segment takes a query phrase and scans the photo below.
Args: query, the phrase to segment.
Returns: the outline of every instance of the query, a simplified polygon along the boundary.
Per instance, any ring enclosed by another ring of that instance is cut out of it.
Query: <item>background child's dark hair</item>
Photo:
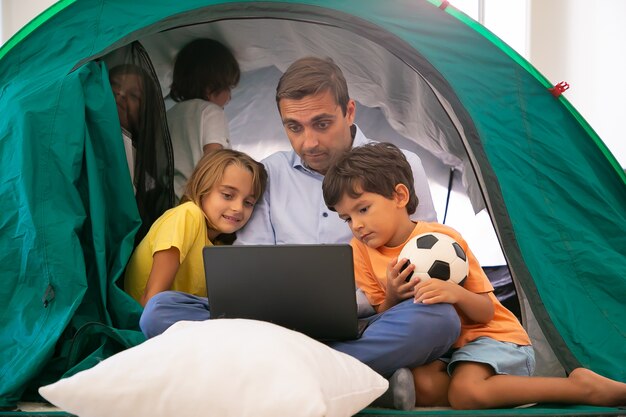
[[[206,99],[208,94],[221,92],[232,88],[238,84],[240,77],[240,70],[238,62],[228,48],[216,40],[203,38],[192,41],[184,46],[177,55],[174,67],[172,83],[170,89],[170,97],[177,102],[193,99]]]
[[[396,184],[404,184],[409,190],[409,201],[406,208],[409,215],[414,213],[419,203],[414,188],[414,181],[411,167],[402,151],[391,143],[371,143],[362,146],[356,147],[339,156],[331,165],[323,180],[323,194],[325,202],[329,209],[335,211],[334,207],[346,194],[352,198],[357,198],[364,192],[376,193],[390,199],[394,196]]]

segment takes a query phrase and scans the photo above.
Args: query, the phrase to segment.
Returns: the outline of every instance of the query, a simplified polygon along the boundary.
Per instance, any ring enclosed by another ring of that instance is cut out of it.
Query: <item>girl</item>
[[[223,44],[211,39],[196,39],[183,47],[177,55],[174,67],[170,96],[177,103],[166,114],[174,151],[174,185],[177,198],[181,197],[183,189],[191,173],[202,156],[213,149],[230,148],[228,124],[223,109],[230,99],[232,89],[238,84],[240,76],[240,67],[232,54]]]
[[[110,82],[115,99],[121,126],[124,134],[130,138],[135,139],[140,129],[140,115],[144,101],[144,86],[148,77],[140,67],[130,64],[124,64],[113,67],[110,71],[109,76]]]
[[[170,289],[201,297],[207,297],[202,252],[205,246],[232,241],[232,235],[249,221],[256,201],[263,195],[267,179],[265,167],[240,151],[221,149],[204,156],[191,176],[180,205],[165,212],[154,224],[133,253],[126,271],[125,290],[143,306],[156,294]]]
[[[108,73],[117,108],[131,181],[134,189],[137,206],[142,223],[135,237],[135,246],[141,241],[157,218],[174,206],[172,145],[165,121],[165,109],[160,88],[148,70],[138,65],[129,63],[115,66]],[[138,62],[145,51],[138,45],[132,44],[128,55]]]

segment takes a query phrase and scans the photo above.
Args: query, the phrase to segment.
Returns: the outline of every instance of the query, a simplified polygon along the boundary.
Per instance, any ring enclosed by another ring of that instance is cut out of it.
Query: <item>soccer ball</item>
[[[402,266],[402,271],[411,264],[415,264],[415,269],[407,278],[407,282],[414,276],[418,277],[423,281],[428,279],[435,278],[456,283],[461,285],[467,276],[469,268],[466,254],[459,244],[451,237],[442,233],[430,232],[416,236],[409,240],[400,252],[399,259],[405,258],[409,260]]]

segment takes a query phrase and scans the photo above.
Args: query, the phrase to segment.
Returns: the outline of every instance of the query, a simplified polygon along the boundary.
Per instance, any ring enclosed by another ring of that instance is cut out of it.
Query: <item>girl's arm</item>
[[[424,282],[420,282],[415,288],[415,302],[423,302],[424,304],[449,303],[454,305],[458,308],[471,320],[478,323],[487,323],[493,319],[494,313],[494,307],[488,293],[475,293],[467,290],[458,284],[437,279],[431,279]]]
[[[156,252],[153,256],[153,262],[151,271],[142,297],[140,301],[141,305],[145,306],[149,299],[159,292],[167,291],[171,288],[180,264],[180,253],[177,247],[172,247],[168,249]]]

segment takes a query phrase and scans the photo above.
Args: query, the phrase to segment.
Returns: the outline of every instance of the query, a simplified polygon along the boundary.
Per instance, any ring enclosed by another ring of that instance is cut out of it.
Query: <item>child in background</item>
[[[218,243],[222,237],[231,235],[245,225],[252,213],[255,203],[262,195],[266,186],[267,175],[263,165],[241,152],[223,149],[215,151],[203,157],[190,178],[180,205],[165,212],[154,224],[133,253],[126,271],[125,290],[143,306],[155,295],[164,291],[173,290],[201,297],[207,297],[202,252],[203,248]]]
[[[144,90],[146,83],[146,76],[141,68],[131,64],[114,66],[109,73],[109,77],[118,112],[130,175],[134,185],[134,181],[136,149],[135,142],[139,140],[140,122],[140,114],[144,104]]]
[[[348,223],[354,236],[351,242],[354,253],[355,279],[378,313],[412,297],[416,303],[432,304],[447,303],[453,304],[461,319],[461,334],[449,358],[421,366],[413,370],[417,406],[449,406],[461,409],[479,409],[517,406],[529,403],[544,402],[616,406],[626,404],[626,384],[611,380],[584,368],[575,369],[567,378],[531,377],[534,370],[534,355],[528,335],[513,314],[501,305],[493,293],[493,288],[464,239],[454,229],[438,223],[412,222],[409,216],[414,212],[418,203],[414,193],[411,169],[402,152],[391,143],[380,143],[354,148],[339,158],[326,174],[323,184],[324,202]],[[421,283],[418,278],[405,282],[415,265],[401,269],[407,259],[398,259],[401,249],[410,238],[426,232],[444,233],[454,238],[466,252],[470,264],[468,276],[463,286],[434,278]]]
[[[149,72],[141,66],[129,63],[115,66],[110,70],[109,77],[116,104],[130,177],[135,193],[135,198],[142,223],[135,236],[135,245],[140,242],[156,219],[175,204],[172,179],[173,169],[173,162],[170,138],[165,121],[165,109],[158,81],[150,76]],[[142,48],[132,43],[130,51],[131,56],[142,54]]]
[[[194,168],[203,155],[215,149],[230,148],[230,136],[227,121],[223,109],[230,99],[232,89],[238,84],[240,77],[240,68],[232,53],[220,42],[210,39],[196,39],[183,47],[177,55],[174,67],[170,96],[177,103],[166,114],[174,152],[174,186],[176,197],[180,199],[185,185]]]

